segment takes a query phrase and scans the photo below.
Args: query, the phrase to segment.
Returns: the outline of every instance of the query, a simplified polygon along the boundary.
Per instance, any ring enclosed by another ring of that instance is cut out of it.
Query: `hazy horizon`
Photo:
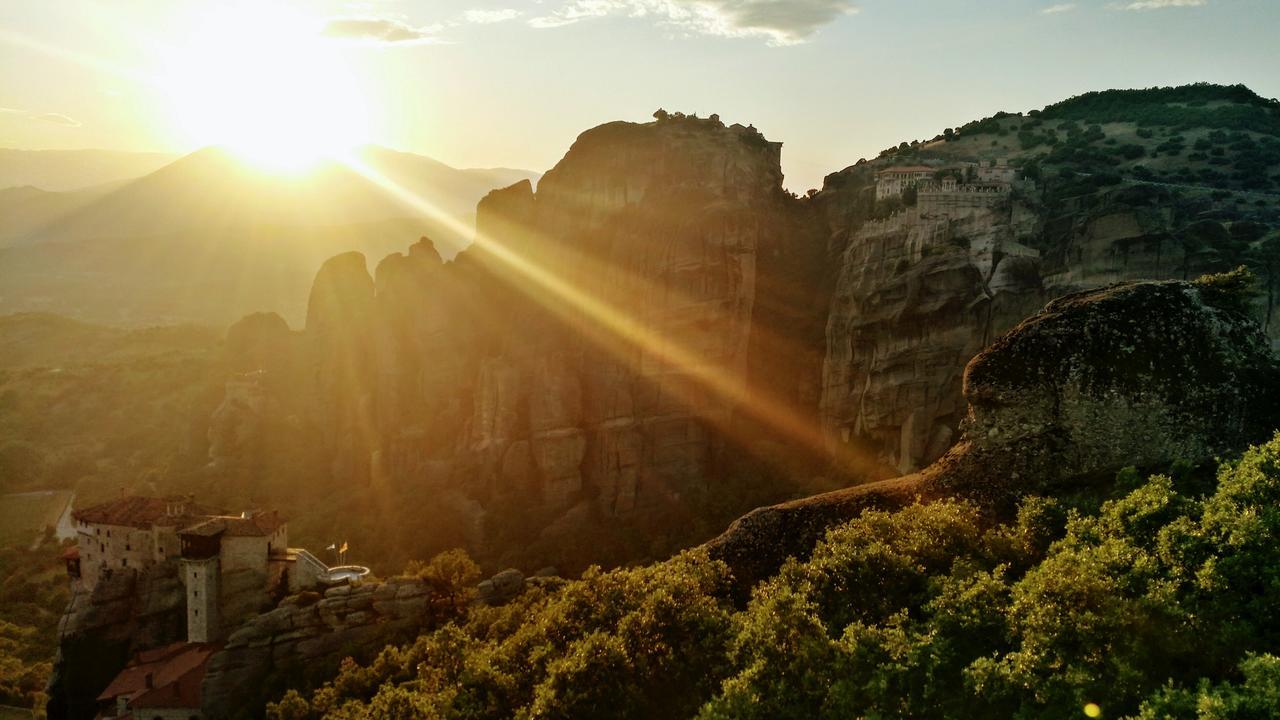
[[[1267,36],[1280,22],[1280,4],[1259,1],[1149,0],[1142,2],[851,2],[847,0],[757,1],[615,0],[477,3],[449,8],[426,2],[169,4],[149,0],[123,8],[77,0],[58,4],[17,4],[0,9],[0,64],[7,68],[0,96],[0,146],[22,149],[96,149],[183,153],[228,140],[277,152],[281,144],[370,143],[429,156],[458,168],[512,167],[542,172],[553,166],[581,131],[611,120],[645,121],[658,106],[757,126],[770,139],[784,142],[783,168],[792,191],[818,186],[823,176],[902,140],[926,137],[999,110],[1026,111],[1090,90],[1210,82],[1247,85],[1264,97],[1280,96],[1280,50]],[[610,90],[625,81],[627,94]]]

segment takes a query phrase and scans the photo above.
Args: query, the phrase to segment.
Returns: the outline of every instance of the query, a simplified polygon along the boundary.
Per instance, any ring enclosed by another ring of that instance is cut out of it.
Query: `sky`
[[[199,2],[192,0],[7,0],[0,4],[0,147],[188,152],[211,143],[237,143],[265,152],[366,141],[429,156],[458,167],[514,167],[543,171],[555,164],[582,130],[613,120],[646,121],[658,107],[757,126],[770,140],[782,141],[786,187],[799,192],[820,185],[822,177],[903,140],[921,139],[997,111],[1026,111],[1089,90],[1207,82],[1246,84],[1264,97],[1280,97],[1280,0],[654,0],[431,0]]]

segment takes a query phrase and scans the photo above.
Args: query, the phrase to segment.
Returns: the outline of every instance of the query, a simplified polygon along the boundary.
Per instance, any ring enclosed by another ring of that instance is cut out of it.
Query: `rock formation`
[[[681,524],[692,497],[712,498],[741,512],[751,505],[734,494],[769,462],[768,503],[823,481],[827,487],[915,472],[941,457],[959,439],[966,411],[961,382],[966,361],[1051,299],[1125,279],[1186,279],[1228,263],[1226,251],[1261,237],[1250,222],[1216,216],[1207,198],[1161,186],[1123,183],[1079,193],[1066,179],[1026,179],[1013,170],[999,192],[917,192],[910,205],[877,200],[876,174],[892,160],[864,162],[828,176],[821,191],[801,199],[782,191],[778,149],[752,128],[668,115],[654,124],[610,123],[585,132],[535,189],[527,180],[488,194],[477,207],[475,244],[446,264],[427,239],[377,262],[372,276],[365,258],[350,252],[324,263],[312,288],[306,328],[293,345],[300,386],[266,393],[316,432],[336,487],[378,486],[431,498],[438,525],[480,554],[492,548],[534,548],[570,568],[576,561],[557,556],[587,524],[612,532],[622,525]],[[254,435],[254,402],[240,385],[229,385],[211,437],[217,455]],[[271,321],[259,318],[258,335],[272,335]]]
[[[1246,314],[1239,290],[1220,278],[1215,282],[1135,282],[1073,294],[1052,302],[971,360],[964,371],[964,395],[968,405],[959,443],[935,463],[918,473],[752,511],[709,544],[713,556],[727,560],[744,587],[773,573],[787,556],[806,554],[828,528],[871,507],[895,507],[914,501],[956,496],[971,499],[996,512],[1008,509],[1018,495],[1107,480],[1126,465],[1163,469],[1176,460],[1205,463],[1225,451],[1268,438],[1280,424],[1280,366],[1259,326]]]
[[[94,717],[97,711],[96,697],[136,651],[160,646],[184,638],[186,617],[185,590],[178,577],[176,561],[156,565],[142,573],[129,569],[118,569],[98,582],[92,592],[75,592],[59,624],[59,647],[49,691],[48,717],[53,718],[77,718]]]
[[[399,578],[380,583],[368,583],[357,586],[341,585],[320,593],[308,592],[286,598],[279,606],[244,623],[229,636],[223,648],[212,657],[201,690],[203,716],[212,719],[241,717],[244,708],[259,708],[289,687],[333,673],[345,656],[374,654],[387,644],[404,643],[429,626],[435,616],[431,611],[432,602],[442,602],[422,580]]]
[[[960,391],[961,372],[970,357],[1052,298],[1129,279],[1188,279],[1215,267],[1188,252],[1189,237],[1206,205],[1157,186],[1125,186],[1067,198],[1056,197],[1052,183],[1016,182],[1012,193],[969,206],[939,203],[927,192],[913,206],[885,219],[870,220],[874,206],[865,196],[872,191],[872,166],[863,164],[828,177],[825,189],[813,199],[832,229],[833,244],[841,251],[828,319],[821,403],[822,425],[830,447],[853,445],[876,455],[898,473],[914,472],[939,457],[957,437],[964,409]]]
[[[528,181],[491,193],[477,207],[477,243],[444,264],[428,238],[380,261],[371,277],[365,258],[353,252],[329,259],[317,274],[297,352],[305,372],[306,417],[316,426],[334,478],[344,486],[363,487],[368,481],[430,493],[461,526],[474,551],[495,536],[494,506],[517,507],[546,538],[585,523],[635,517],[710,488],[723,473],[727,448],[746,446],[763,432],[759,419],[741,411],[744,398],[770,397],[773,405],[812,421],[816,408],[825,294],[810,278],[820,274],[825,250],[811,241],[816,223],[782,190],[778,143],[767,142],[753,129],[687,118],[645,124],[611,123],[583,133],[562,161],[542,178],[536,193]],[[215,452],[254,435],[235,421],[253,422],[256,397],[239,378],[214,417]]]

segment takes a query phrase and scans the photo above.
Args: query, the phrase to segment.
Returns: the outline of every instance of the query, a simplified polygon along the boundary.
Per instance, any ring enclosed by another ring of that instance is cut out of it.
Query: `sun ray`
[[[798,413],[763,389],[751,387],[699,354],[655,332],[628,312],[576,286],[542,264],[522,255],[497,238],[489,237],[477,230],[474,234],[474,246],[521,281],[525,291],[536,290],[542,297],[534,296],[545,308],[571,323],[574,328],[583,332],[597,347],[614,354],[624,354],[625,348],[638,349],[659,359],[661,364],[689,377],[702,389],[727,402],[735,412],[741,412],[787,441],[797,445],[818,458],[829,451],[817,423]],[[473,232],[467,224],[438,208],[435,204],[390,180],[356,157],[347,157],[342,160],[352,169],[427,216],[446,224],[460,233]],[[847,468],[859,467],[858,458],[844,458],[841,463]],[[732,431],[724,418],[703,418]]]

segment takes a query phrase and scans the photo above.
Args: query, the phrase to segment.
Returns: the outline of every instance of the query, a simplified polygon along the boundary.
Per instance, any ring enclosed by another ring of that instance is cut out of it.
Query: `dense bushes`
[[[294,692],[270,710],[275,717],[292,718],[322,715],[337,718],[490,718],[689,717],[716,688],[725,670],[723,659],[731,631],[731,606],[726,598],[728,574],[725,566],[687,554],[657,566],[608,572],[591,571],[558,591],[531,590],[507,607],[475,609],[465,624],[448,626],[401,650],[389,648],[367,669],[348,663],[337,679],[314,694],[309,704]]]
[[[956,501],[915,506],[896,512],[872,512],[831,531],[807,561],[792,560],[773,578],[757,587],[747,608],[736,611],[727,598],[727,568],[691,552],[652,567],[589,573],[557,591],[534,589],[506,608],[473,610],[467,622],[439,630],[406,649],[389,649],[367,669],[349,663],[339,678],[307,699],[294,693],[271,709],[274,717],[404,717],[529,718],[608,717],[809,718],[817,717],[1076,718],[1092,702],[1108,717],[1246,718],[1274,716],[1280,703],[1280,616],[1272,612],[1280,593],[1280,436],[1220,469],[1215,490],[1181,466],[1145,481],[1131,469],[1116,482],[1118,496],[1099,505],[1028,498],[1014,523],[991,527],[974,506]]]

